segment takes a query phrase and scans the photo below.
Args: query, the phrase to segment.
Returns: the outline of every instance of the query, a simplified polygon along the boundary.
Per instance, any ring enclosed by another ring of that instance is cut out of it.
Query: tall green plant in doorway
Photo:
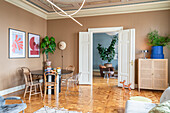
[[[108,48],[102,47],[103,46],[99,43],[97,48],[101,58],[103,61],[108,61],[109,64],[114,58],[115,54],[115,47],[114,47],[116,42],[118,39],[118,35],[114,35],[110,45]]]

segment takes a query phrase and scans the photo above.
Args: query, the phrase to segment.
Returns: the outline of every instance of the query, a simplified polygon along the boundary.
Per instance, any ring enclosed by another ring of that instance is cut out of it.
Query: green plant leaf
[[[49,39],[47,35],[42,41],[41,46],[40,46],[43,50],[42,49],[42,53],[45,53],[47,57],[48,60],[48,54],[50,53],[54,54],[55,50],[56,50],[56,46],[55,39],[52,37]]]
[[[115,47],[114,46],[118,39],[118,35],[115,35],[111,42],[111,43],[108,48],[101,47],[103,46],[100,44],[99,43],[97,48],[99,53],[102,60],[106,61],[107,60],[109,62],[111,62],[113,59],[115,55]]]
[[[49,37],[47,35],[44,39],[45,41],[49,41]]]
[[[170,40],[169,36],[167,37],[159,36],[158,31],[155,30],[149,33],[148,34],[148,39],[149,45],[154,46],[165,46],[169,44]]]
[[[49,39],[53,42],[55,42],[55,38],[53,37],[52,37]]]

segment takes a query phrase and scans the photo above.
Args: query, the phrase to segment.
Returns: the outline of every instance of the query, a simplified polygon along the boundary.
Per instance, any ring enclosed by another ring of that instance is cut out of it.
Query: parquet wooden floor
[[[88,113],[86,112],[93,113],[124,113],[125,104],[128,99],[132,96],[143,96],[149,98],[154,102],[152,103],[159,103],[159,100],[162,93],[162,91],[145,90],[141,90],[141,92],[138,92],[137,89],[131,91],[131,95],[127,89],[123,90],[122,89],[117,87],[117,79],[110,79],[108,83],[107,84],[107,80],[100,77],[94,77],[94,79],[93,86],[79,86],[80,92],[81,93],[73,93],[65,95],[65,87],[62,87],[62,90],[57,99],[55,100],[53,95],[48,95],[44,102],[39,95],[35,96],[32,96],[30,102],[28,99],[28,94],[27,97],[23,100],[25,101],[27,105],[27,109],[24,111],[27,113],[32,113],[36,111],[44,106],[55,107],[63,108],[76,111],[81,111],[84,113]],[[19,91],[6,96],[18,96],[23,97],[23,91]],[[15,102],[17,101],[7,101],[7,105]]]

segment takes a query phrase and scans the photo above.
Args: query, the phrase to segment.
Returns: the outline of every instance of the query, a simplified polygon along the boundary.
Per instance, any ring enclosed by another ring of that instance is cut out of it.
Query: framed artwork
[[[40,35],[29,33],[28,34],[28,58],[39,58],[40,56]]]
[[[9,28],[9,57],[10,59],[15,58],[25,58],[26,54],[26,33],[23,31],[13,29]]]

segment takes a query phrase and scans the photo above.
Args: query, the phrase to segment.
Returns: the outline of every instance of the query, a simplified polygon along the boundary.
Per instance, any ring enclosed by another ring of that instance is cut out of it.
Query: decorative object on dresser
[[[152,47],[152,51],[151,58],[154,59],[164,59],[163,48],[163,47],[168,45],[170,41],[170,36],[166,36],[164,37],[159,35],[158,33],[159,32],[155,30],[149,33],[148,34],[149,45],[153,46]]]
[[[9,28],[9,57],[10,59],[15,58],[25,58],[26,54],[26,33],[23,31],[13,29]]]
[[[40,56],[40,35],[29,33],[28,34],[28,58],[39,58]]]
[[[142,58],[147,59],[146,57],[146,53],[150,52],[147,50],[141,50],[142,53],[144,53],[144,57]]]
[[[42,41],[41,46],[42,49],[44,50],[41,52],[46,54],[46,64],[47,68],[49,66],[51,66],[51,61],[49,61],[48,56],[49,53],[53,53],[52,54],[54,53],[56,49],[56,45],[55,40],[52,36],[50,39],[47,35]]]
[[[165,90],[168,86],[168,59],[138,59],[138,89],[140,92],[140,89],[150,89],[161,90]]]

